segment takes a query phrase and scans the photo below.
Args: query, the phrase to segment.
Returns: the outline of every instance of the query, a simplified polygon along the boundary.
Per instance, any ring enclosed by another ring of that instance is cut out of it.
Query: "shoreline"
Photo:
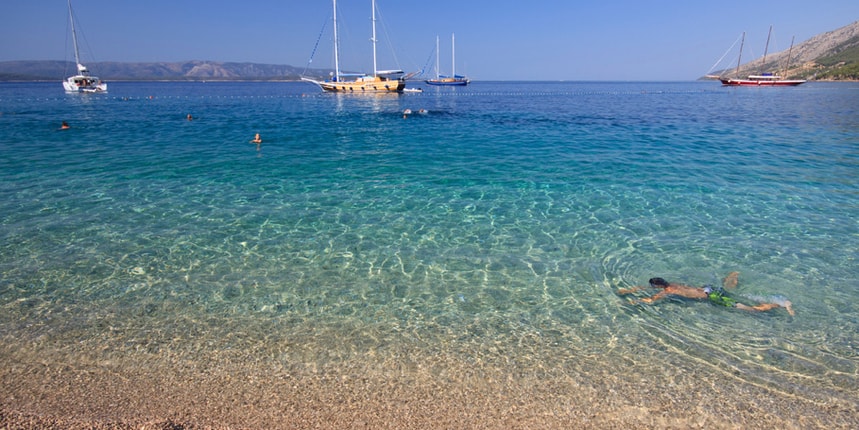
[[[630,359],[627,368],[617,370],[604,366],[602,357],[571,357],[570,365],[539,369],[483,362],[447,353],[429,355],[424,351],[399,351],[383,357],[372,355],[324,366],[309,365],[279,366],[269,362],[252,363],[239,352],[208,354],[201,360],[170,354],[112,359],[84,358],[52,351],[6,347],[0,355],[4,364],[0,380],[6,391],[0,402],[0,428],[184,429],[407,428],[557,429],[580,428],[763,428],[796,429],[821,428],[857,428],[859,421],[855,405],[842,398],[819,402],[722,375],[694,374],[692,369],[669,363],[663,368],[642,368]]]
[[[109,83],[307,83],[300,79],[217,79],[114,79],[104,78],[103,81]],[[702,77],[683,81],[672,80],[662,81],[614,81],[610,80],[604,81],[582,80],[511,80],[513,81],[500,80],[478,81],[483,83],[490,82],[513,83],[517,82],[528,83],[548,83],[557,82],[574,83],[578,82],[585,83],[613,83],[617,82],[634,83],[664,83],[679,82],[683,83],[700,82],[718,82],[718,79],[713,79]],[[57,83],[63,79],[10,79],[6,80],[0,79],[0,83]],[[836,80],[826,79],[810,79],[805,83],[813,83],[817,82],[824,83],[854,83],[859,82],[859,80],[841,79]],[[423,83],[423,79],[406,80],[406,82],[416,82]]]

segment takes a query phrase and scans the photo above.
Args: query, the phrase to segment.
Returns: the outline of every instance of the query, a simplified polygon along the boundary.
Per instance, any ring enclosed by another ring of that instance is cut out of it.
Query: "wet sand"
[[[203,360],[168,354],[112,359],[90,359],[74,353],[8,344],[0,352],[2,394],[0,398],[0,429],[333,429],[354,428],[391,429],[424,428],[431,429],[710,428],[848,429],[859,427],[859,412],[854,401],[836,398],[820,402],[745,382],[740,378],[709,377],[693,374],[687,366],[673,362],[657,369],[643,367],[629,359],[623,369],[611,369],[601,357],[571,357],[566,364],[541,369],[529,364],[526,371],[515,363],[483,362],[443,353],[430,357],[414,351],[400,351],[385,357],[371,355],[327,367],[267,365],[249,361],[239,351],[207,356]]]

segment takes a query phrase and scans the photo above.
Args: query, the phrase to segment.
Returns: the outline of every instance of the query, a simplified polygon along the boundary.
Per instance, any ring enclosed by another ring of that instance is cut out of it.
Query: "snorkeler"
[[[784,307],[790,315],[794,315],[791,302],[785,300],[783,304],[771,303],[763,303],[755,305],[746,305],[729,296],[726,290],[736,288],[739,272],[730,272],[723,280],[723,287],[714,287],[710,286],[696,287],[681,284],[669,283],[662,278],[650,278],[649,283],[651,288],[659,288],[663,290],[651,296],[641,299],[640,302],[651,304],[668,296],[678,296],[690,299],[701,300],[707,300],[716,305],[735,308],[748,311],[768,311],[775,308]],[[617,290],[619,295],[630,294],[642,290],[648,287],[633,287],[635,288]]]

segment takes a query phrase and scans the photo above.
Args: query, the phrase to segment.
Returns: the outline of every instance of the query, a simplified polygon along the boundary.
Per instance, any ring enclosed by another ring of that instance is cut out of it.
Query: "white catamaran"
[[[339,61],[339,43],[337,29],[337,11],[336,0],[333,0],[334,13],[333,17],[334,25],[334,73],[330,79],[322,81],[302,76],[302,80],[314,83],[324,91],[329,92],[364,93],[397,93],[402,92],[405,86],[405,79],[403,70],[378,70],[376,63],[376,15],[375,0],[371,1],[372,15],[372,35],[371,40],[373,48],[373,74],[351,74],[341,73]]]
[[[77,74],[73,76],[68,77],[63,83],[66,92],[79,93],[95,93],[107,91],[107,84],[101,81],[98,77],[91,75],[87,67],[81,63],[80,58],[72,9],[71,0],[68,0],[68,6],[71,29],[74,48],[75,61],[77,70]]]

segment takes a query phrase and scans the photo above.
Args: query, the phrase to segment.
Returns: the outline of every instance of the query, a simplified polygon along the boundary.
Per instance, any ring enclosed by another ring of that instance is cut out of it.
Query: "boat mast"
[[[335,81],[340,82],[339,56],[339,41],[337,33],[337,11],[336,0],[332,0],[333,2],[333,23],[334,31],[333,29],[334,37],[334,51],[335,73]]]
[[[455,69],[455,36],[452,32],[452,75],[451,77],[455,79],[456,78]]]
[[[76,66],[78,70],[81,68],[78,49],[78,45],[76,36],[76,32],[73,17],[71,2],[71,0],[68,0],[68,4],[69,16],[72,34],[73,40],[75,58]]]
[[[769,29],[767,40],[766,42],[765,49],[763,57],[763,61],[761,65],[763,72],[763,69],[766,65],[766,58],[768,50],[768,47],[770,40],[772,28],[772,24]]]
[[[792,36],[791,43],[787,59],[784,75],[787,76],[790,66],[790,62],[792,50],[794,43],[795,36]]]
[[[745,32],[743,32],[742,35],[740,50],[738,58],[737,68],[736,69],[736,73],[737,77],[739,77],[741,61],[742,53],[744,44]]]
[[[372,36],[371,40],[373,45],[373,76],[375,77],[377,76],[377,72],[376,41],[377,43],[376,34],[376,15],[375,0],[371,0],[372,14]]]
[[[436,76],[436,80],[440,80],[440,70],[439,63],[440,65],[439,56],[440,56],[439,49],[439,37],[437,34],[436,53],[436,63],[435,68]]]

